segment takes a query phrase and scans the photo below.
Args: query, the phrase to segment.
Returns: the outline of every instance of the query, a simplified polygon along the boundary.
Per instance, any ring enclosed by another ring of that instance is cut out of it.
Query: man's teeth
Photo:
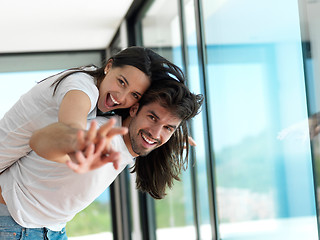
[[[116,104],[121,104],[115,100],[111,94],[110,93],[110,97],[112,101]]]
[[[141,133],[142,138],[149,144],[154,144],[155,142],[148,139],[147,137],[142,134]]]

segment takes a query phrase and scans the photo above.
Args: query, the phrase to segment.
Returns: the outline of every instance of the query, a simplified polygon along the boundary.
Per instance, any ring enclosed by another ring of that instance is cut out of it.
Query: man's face
[[[130,114],[132,119],[128,127],[128,135],[130,139],[132,151],[129,152],[134,155],[145,156],[153,150],[159,147],[167,142],[180,124],[181,120],[159,104],[158,101],[150,104],[143,106],[137,114],[138,107],[131,107]]]

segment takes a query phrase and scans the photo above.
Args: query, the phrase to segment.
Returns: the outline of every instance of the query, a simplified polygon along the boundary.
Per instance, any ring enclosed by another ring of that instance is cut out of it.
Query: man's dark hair
[[[188,156],[189,150],[187,121],[189,120],[199,113],[203,100],[203,96],[199,94],[198,95],[191,93],[187,87],[182,83],[177,81],[172,78],[167,78],[160,81],[152,83],[150,87],[145,93],[139,102],[139,109],[137,113],[138,115],[140,109],[149,104],[154,102],[158,102],[163,107],[182,120],[181,123],[168,141],[168,142],[152,151],[147,156],[140,156],[136,158],[135,164],[132,169],[132,172],[136,172],[136,180],[137,188],[144,192],[148,192],[154,199],[161,199],[166,195],[165,191],[167,187],[172,188],[174,179],[180,180],[179,176],[182,170],[186,169],[188,165]]]

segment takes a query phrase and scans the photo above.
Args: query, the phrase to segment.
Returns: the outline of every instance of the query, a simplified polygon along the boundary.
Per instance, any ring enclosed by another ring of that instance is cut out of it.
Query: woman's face
[[[106,74],[99,87],[99,93],[98,106],[99,110],[103,112],[107,112],[115,109],[124,108],[129,108],[138,101],[150,85],[150,79],[147,75],[137,68],[129,65],[126,65],[122,67],[116,67],[112,68],[112,62],[109,62],[104,70]]]

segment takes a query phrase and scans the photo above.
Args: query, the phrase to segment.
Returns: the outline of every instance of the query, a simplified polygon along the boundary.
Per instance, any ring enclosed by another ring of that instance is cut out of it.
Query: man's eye
[[[154,116],[150,115],[149,114],[149,118],[153,121],[157,120],[156,119]]]
[[[140,98],[138,94],[134,93],[132,93],[132,95],[135,99],[139,99]]]
[[[165,127],[167,131],[172,132],[174,130],[170,127]]]

